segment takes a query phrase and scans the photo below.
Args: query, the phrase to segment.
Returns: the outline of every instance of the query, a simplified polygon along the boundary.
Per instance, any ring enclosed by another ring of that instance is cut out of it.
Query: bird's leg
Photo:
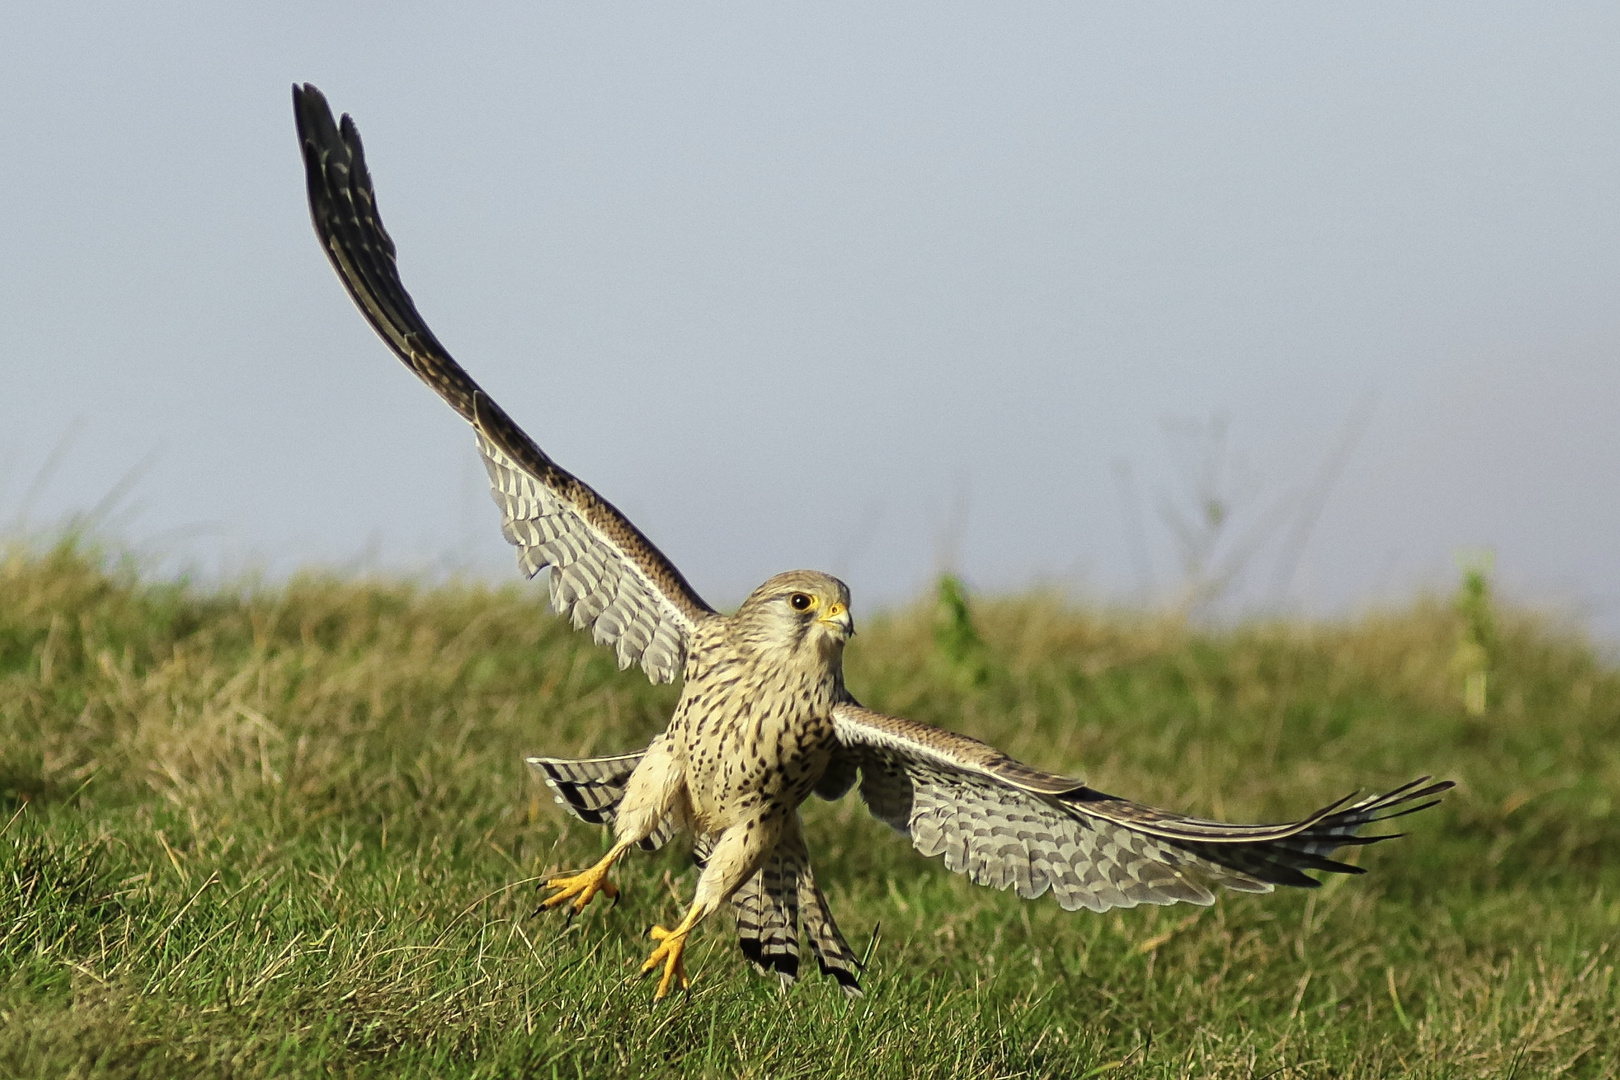
[[[655,1003],[669,995],[672,983],[678,979],[682,989],[689,988],[690,980],[684,971],[683,956],[688,935],[706,913],[703,906],[699,902],[694,902],[681,922],[672,930],[656,925],[651,928],[650,937],[659,943],[641,969],[641,974],[650,973],[662,964],[663,973],[654,996]]]
[[[696,888],[693,902],[681,922],[672,929],[654,925],[649,935],[659,943],[641,969],[643,975],[662,965],[664,970],[653,1000],[657,1001],[667,996],[674,981],[679,979],[683,988],[689,985],[682,960],[688,936],[697,923],[720,907],[759,867],[767,853],[772,849],[786,824],[791,820],[796,829],[796,820],[778,812],[767,812],[725,829],[713,846]]]
[[[608,872],[615,861],[632,845],[628,841],[618,841],[599,862],[587,869],[571,875],[563,875],[550,878],[544,882],[544,887],[560,890],[541,902],[542,909],[552,909],[573,898],[572,909],[577,915],[599,891],[612,899],[616,899],[619,891],[616,885],[606,879]]]

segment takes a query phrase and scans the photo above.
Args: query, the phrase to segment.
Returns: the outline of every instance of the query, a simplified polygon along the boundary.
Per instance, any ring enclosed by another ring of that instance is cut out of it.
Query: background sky
[[[358,120],[407,286],[440,338],[545,449],[631,515],[714,604],[733,604],[772,572],[807,565],[846,576],[862,609],[905,602],[947,565],[983,591],[1056,584],[1101,600],[1171,602],[1189,581],[1181,546],[1209,547],[1204,579],[1235,571],[1217,610],[1336,612],[1454,585],[1456,553],[1490,549],[1502,587],[1620,639],[1620,6],[1612,3],[1403,3],[1198,5],[202,4],[10,5],[0,19],[0,528],[34,533],[107,502],[102,527],[169,572],[284,574],[299,565],[515,577],[466,427],[377,342],[328,268],[308,223],[288,87],[308,79]],[[1227,512],[1218,531],[1199,507],[1212,499]]]

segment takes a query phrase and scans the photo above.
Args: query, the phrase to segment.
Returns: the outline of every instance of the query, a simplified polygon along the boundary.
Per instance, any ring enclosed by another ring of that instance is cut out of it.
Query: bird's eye
[[[790,598],[790,603],[793,609],[800,611],[804,611],[810,609],[814,603],[813,598],[807,594],[803,593],[793,593]]]

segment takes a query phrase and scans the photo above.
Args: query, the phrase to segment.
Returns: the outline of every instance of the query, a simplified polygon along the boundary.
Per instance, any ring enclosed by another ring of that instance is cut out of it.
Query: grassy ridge
[[[535,878],[592,859],[605,835],[561,816],[520,765],[524,753],[584,754],[639,746],[661,727],[674,699],[542,613],[539,589],[418,588],[311,578],[241,596],[147,583],[67,547],[48,553],[0,552],[0,824],[0,1068],[1,1076],[423,1075],[1092,1076],[1615,1076],[1620,1069],[1620,868],[1620,675],[1579,640],[1499,612],[1490,710],[1467,716],[1453,662],[1460,627],[1450,609],[1433,605],[1344,625],[1257,625],[1222,634],[1074,611],[1038,597],[983,605],[971,648],[943,647],[927,609],[863,622],[848,659],[850,686],[870,705],[970,732],[1038,765],[1078,773],[1106,791],[1239,820],[1291,817],[1360,785],[1390,785],[1429,771],[1461,781],[1443,806],[1410,820],[1410,837],[1362,852],[1369,875],[1269,897],[1226,897],[1214,907],[1075,913],[975,887],[914,854],[851,799],[806,810],[817,873],[857,950],[872,948],[865,999],[851,1005],[816,975],[784,994],[745,968],[722,919],[700,931],[691,957],[694,991],[651,1009],[649,984],[628,978],[648,949],[646,926],[678,916],[694,875],[679,851],[633,858],[619,876],[624,902],[572,920],[533,916]]]

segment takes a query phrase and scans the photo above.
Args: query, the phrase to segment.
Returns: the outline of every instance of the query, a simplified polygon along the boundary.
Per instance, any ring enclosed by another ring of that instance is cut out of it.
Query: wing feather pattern
[[[586,759],[527,758],[526,762],[544,781],[553,793],[554,801],[580,820],[611,828],[630,776],[645,754],[644,750],[628,754]],[[666,817],[651,834],[638,844],[643,850],[652,851],[662,847],[676,833],[679,823],[672,817]]]
[[[684,667],[686,643],[695,624],[714,613],[667,558],[617,509],[546,455],[452,358],[420,316],[397,274],[395,247],[380,220],[359,134],[349,115],[336,123],[322,93],[308,84],[293,89],[296,119],[305,163],[312,220],[320,240],[339,277],[364,316],[395,354],[472,426],[490,478],[492,495],[503,514],[503,534],[518,550],[519,565],[531,577],[549,566],[552,605],[578,628],[591,628],[595,642],[614,648],[621,668],[639,663],[654,682],[672,681]]]
[[[977,740],[847,703],[833,709],[839,748],[829,775],[849,778],[858,767],[860,792],[873,814],[907,836],[924,856],[943,855],[946,867],[979,883],[1032,899],[1050,891],[1064,909],[1130,907],[1140,904],[1213,903],[1215,886],[1246,892],[1269,892],[1278,884],[1312,887],[1319,884],[1303,870],[1360,873],[1362,869],[1328,858],[1336,848],[1388,838],[1356,835],[1362,826],[1422,809],[1452,784],[1418,780],[1380,796],[1342,800],[1298,822],[1276,825],[1233,825],[1182,816],[1102,794],[1078,780],[1032,769]],[[820,793],[837,796],[839,783]]]

